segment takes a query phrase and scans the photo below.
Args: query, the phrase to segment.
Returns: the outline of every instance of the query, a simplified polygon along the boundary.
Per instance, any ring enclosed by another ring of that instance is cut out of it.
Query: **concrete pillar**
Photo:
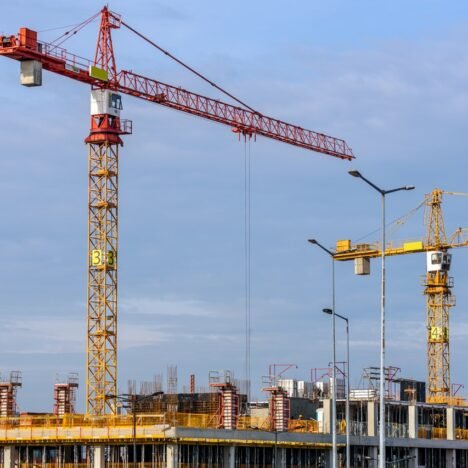
[[[372,460],[373,461],[369,463],[369,466],[376,467],[378,467],[378,447],[376,446],[370,446],[368,451],[370,460]]]
[[[368,401],[367,404],[367,435],[370,437],[374,437],[378,435],[377,428],[377,405],[375,401]]]
[[[419,467],[418,454],[418,448],[410,448],[409,456],[411,457],[409,461],[408,462],[408,467],[411,468],[417,468]]]
[[[277,468],[282,468],[286,467],[286,449],[282,448],[277,448],[277,458],[278,456]]]
[[[446,452],[446,467],[449,468],[456,468],[456,450],[454,449],[447,449]]]
[[[166,447],[166,468],[178,468],[178,445],[174,444],[168,444]]]
[[[327,434],[331,434],[331,430],[332,410],[332,400],[330,399],[323,399],[323,433]]]
[[[324,459],[325,465],[323,465],[327,468],[333,467],[332,466],[332,459],[333,461],[332,453],[332,449],[325,451],[325,461]]]
[[[16,448],[17,447],[8,445],[3,447],[3,467],[6,468],[15,468],[15,465],[18,465],[18,453]]]
[[[408,434],[409,438],[418,438],[418,413],[417,406],[412,404],[410,404],[408,408]]]
[[[446,410],[447,433],[447,440],[455,440],[456,438],[456,426],[455,409],[452,407],[447,407]]]
[[[225,446],[224,449],[224,454],[223,467],[226,468],[235,468],[235,446]]]
[[[95,446],[93,450],[93,468],[105,468],[105,447],[103,446]]]

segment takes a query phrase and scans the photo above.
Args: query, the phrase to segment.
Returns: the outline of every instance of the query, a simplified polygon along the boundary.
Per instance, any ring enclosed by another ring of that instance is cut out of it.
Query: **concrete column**
[[[235,446],[225,446],[224,449],[224,454],[223,467],[226,468],[235,468]]]
[[[408,467],[411,468],[418,468],[419,464],[418,457],[418,448],[410,448],[409,456],[412,457],[409,461],[408,463]]]
[[[455,440],[456,438],[456,426],[455,409],[452,407],[447,407],[446,410],[447,433],[447,440]]]
[[[377,428],[377,406],[375,401],[368,401],[367,404],[367,435],[370,437],[374,437],[378,435]]]
[[[454,449],[447,449],[446,452],[446,467],[449,468],[456,468],[456,450]]]
[[[3,453],[3,467],[6,468],[15,468],[15,465],[18,465],[18,453],[16,448],[17,447],[8,445],[3,447],[4,452]]]
[[[331,430],[332,410],[332,400],[330,399],[323,399],[323,433],[327,434],[331,434]]]
[[[328,468],[332,467],[332,449],[325,451],[325,467]]]
[[[93,449],[93,468],[105,468],[105,453],[104,446],[95,446]]]
[[[178,445],[174,444],[168,444],[166,447],[166,468],[178,468]]]
[[[372,461],[372,462],[369,463],[369,466],[376,467],[378,467],[378,447],[376,446],[372,446],[370,447],[369,448],[369,456]]]
[[[417,407],[418,406],[410,404],[408,408],[408,434],[409,438],[418,438],[418,412]]]
[[[278,456],[277,468],[282,468],[286,467],[286,449],[282,448],[277,448],[277,458]]]

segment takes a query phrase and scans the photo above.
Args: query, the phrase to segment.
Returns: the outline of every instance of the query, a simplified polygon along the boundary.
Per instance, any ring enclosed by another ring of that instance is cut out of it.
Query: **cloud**
[[[130,298],[124,299],[120,302],[120,306],[123,312],[132,315],[144,315],[182,317],[212,317],[220,314],[220,310],[214,310],[214,305],[196,300],[180,300],[176,299],[172,300],[145,297],[147,298]]]

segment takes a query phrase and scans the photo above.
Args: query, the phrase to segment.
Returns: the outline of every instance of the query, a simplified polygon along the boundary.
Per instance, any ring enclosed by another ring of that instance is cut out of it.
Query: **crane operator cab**
[[[91,115],[104,115],[104,114],[116,117],[120,117],[120,113],[123,108],[121,95],[113,91],[106,89],[97,89],[91,91]]]
[[[449,272],[451,264],[451,259],[452,255],[446,252],[440,251],[434,251],[430,252],[427,252],[427,271],[429,272],[444,271]]]

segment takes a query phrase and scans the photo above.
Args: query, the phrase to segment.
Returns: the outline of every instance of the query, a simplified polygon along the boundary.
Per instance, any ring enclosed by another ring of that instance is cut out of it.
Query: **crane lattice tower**
[[[86,141],[88,145],[89,176],[88,181],[88,282],[87,325],[87,381],[86,385],[88,414],[99,415],[116,412],[117,376],[117,283],[118,221],[118,173],[119,147],[123,144],[119,134],[123,133],[120,119],[121,95],[103,88],[91,90],[91,127],[90,134]],[[119,27],[117,20],[104,8],[102,15],[95,60],[96,65],[107,72],[110,79],[117,74],[110,33],[111,29]]]
[[[445,403],[449,401],[451,395],[450,372],[449,325],[449,316],[450,308],[455,305],[455,298],[451,291],[453,284],[453,278],[449,276],[450,260],[452,256],[444,251],[440,250],[443,245],[447,245],[447,241],[444,224],[441,205],[443,192],[439,189],[435,189],[427,198],[426,224],[427,228],[426,245],[434,246],[437,250],[427,253],[427,271],[425,281],[425,288],[427,315],[427,354],[428,376],[428,402]]]

